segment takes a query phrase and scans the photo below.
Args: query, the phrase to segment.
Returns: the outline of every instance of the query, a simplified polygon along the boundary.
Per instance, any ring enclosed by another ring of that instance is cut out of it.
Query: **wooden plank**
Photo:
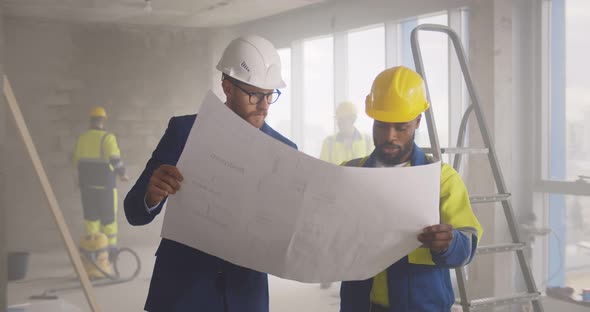
[[[6,192],[5,183],[6,179],[5,168],[8,167],[4,165],[0,167],[0,310],[4,309],[8,306],[7,295],[7,226],[6,217],[7,213],[6,202]],[[0,164],[6,164],[6,134],[6,124],[8,120],[6,117],[6,110],[2,102],[0,108]],[[1,48],[1,41],[0,43],[0,50]],[[3,102],[1,98],[0,101]]]
[[[76,245],[73,240],[64,218],[62,211],[58,203],[31,136],[21,112],[8,78],[4,75],[3,89],[10,109],[14,118],[17,127],[25,145],[41,184],[49,204],[52,215],[59,229],[70,259],[78,276],[88,303],[93,312],[101,312],[97,304],[89,278],[84,268]]]

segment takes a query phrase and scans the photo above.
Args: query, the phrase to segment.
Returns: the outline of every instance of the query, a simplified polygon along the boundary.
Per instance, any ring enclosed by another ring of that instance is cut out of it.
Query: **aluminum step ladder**
[[[522,304],[531,303],[534,312],[542,312],[543,308],[540,299],[541,294],[537,289],[533,276],[525,255],[524,250],[527,246],[520,237],[515,220],[510,200],[510,193],[507,189],[489,132],[471,76],[467,63],[463,46],[459,37],[451,28],[442,25],[424,24],[416,27],[411,34],[411,45],[416,71],[424,78],[428,100],[431,104],[425,113],[431,148],[424,151],[430,153],[437,159],[441,160],[441,153],[455,154],[453,166],[459,172],[463,154],[487,154],[498,193],[484,196],[470,196],[471,204],[501,202],[511,236],[512,242],[478,247],[477,255],[506,252],[515,252],[522,272],[527,289],[527,293],[521,293],[508,296],[473,299],[469,298],[466,286],[465,267],[455,268],[460,298],[456,302],[461,305],[464,312],[468,312],[512,304]],[[471,103],[464,113],[460,126],[457,142],[457,147],[451,148],[441,148],[439,142],[426,79],[418,37],[419,31],[441,32],[448,35],[457,55],[462,73],[471,99]],[[464,146],[468,120],[472,113],[475,114],[485,148],[472,148]]]

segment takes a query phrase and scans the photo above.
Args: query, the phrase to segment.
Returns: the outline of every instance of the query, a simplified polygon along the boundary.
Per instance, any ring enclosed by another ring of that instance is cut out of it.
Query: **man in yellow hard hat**
[[[371,279],[360,281],[344,281],[341,286],[341,312],[384,312],[412,311],[431,312],[450,311],[454,298],[450,277],[449,268],[459,267],[470,262],[474,255],[483,231],[471,208],[467,190],[459,174],[449,164],[442,164],[441,173],[440,204],[440,223],[424,228],[416,239],[423,245],[405,257],[394,263],[384,271]],[[425,165],[433,161],[414,143],[415,130],[420,126],[421,114],[430,106],[426,99],[423,80],[417,73],[405,67],[394,67],[381,72],[374,80],[370,94],[366,98],[366,114],[374,119],[373,134],[375,149],[369,156],[348,161],[345,165],[360,167],[393,167]]]
[[[371,137],[358,131],[354,125],[357,118],[357,110],[355,106],[352,102],[346,101],[339,104],[335,115],[339,132],[324,139],[321,150],[320,159],[335,164],[340,165],[344,161],[363,156],[371,152],[373,148],[373,143]]]
[[[90,114],[90,129],[79,136],[74,155],[74,163],[78,170],[78,180],[81,194],[85,223],[85,231],[89,240],[102,241],[97,235],[103,234],[107,236],[110,261],[114,261],[117,251],[117,235],[118,231],[116,215],[117,209],[117,201],[116,176],[122,181],[129,181],[124,164],[123,164],[115,135],[105,130],[106,112],[103,107],[98,106],[91,109]],[[80,245],[89,244],[85,242]]]

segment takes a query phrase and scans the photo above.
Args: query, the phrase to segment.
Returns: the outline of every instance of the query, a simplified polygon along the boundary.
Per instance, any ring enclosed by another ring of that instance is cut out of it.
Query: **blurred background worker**
[[[78,178],[82,201],[85,224],[85,235],[80,243],[80,249],[85,256],[85,260],[92,260],[99,268],[107,273],[111,273],[112,269],[111,263],[117,253],[117,222],[116,218],[117,202],[116,179],[118,175],[121,181],[129,181],[125,168],[120,156],[120,151],[114,134],[106,131],[104,125],[107,118],[106,110],[102,107],[94,107],[90,113],[90,129],[81,135],[78,139],[74,156],[74,163],[78,170]],[[99,278],[104,276],[91,263],[84,263],[91,278]]]
[[[355,126],[354,127],[357,117],[357,109],[352,102],[346,101],[340,103],[336,110],[336,119],[339,132],[324,139],[321,150],[320,159],[335,164],[339,165],[343,162],[355,158],[362,157],[370,153],[373,149],[373,143],[370,136],[359,132]]]
[[[358,112],[356,107],[351,101],[342,101],[336,109],[335,115],[338,131],[336,134],[326,137],[323,142],[320,157],[320,159],[334,164],[339,165],[348,160],[364,156],[370,153],[373,149],[374,145],[370,136],[362,133],[354,126],[357,119]],[[323,290],[330,287],[332,283],[321,283],[320,286]]]

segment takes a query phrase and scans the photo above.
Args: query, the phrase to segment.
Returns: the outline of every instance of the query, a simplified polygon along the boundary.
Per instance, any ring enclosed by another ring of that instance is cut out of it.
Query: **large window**
[[[425,75],[425,79],[427,79],[432,107],[437,128],[439,142],[441,147],[446,147],[451,146],[449,134],[449,73],[448,50],[448,36],[442,33],[428,32],[421,32],[419,36],[420,45],[424,64]],[[448,18],[447,14],[442,14],[418,19],[418,24],[435,24],[448,25]],[[416,138],[417,144],[421,146],[430,146],[426,124],[425,120],[423,119],[422,125],[419,129]]]
[[[590,288],[590,197],[578,196],[565,196],[566,207],[565,212],[565,220],[564,224],[567,229],[566,235],[558,240],[564,245],[565,253],[563,260],[566,272],[565,277],[565,284],[579,291]]]
[[[549,135],[539,137],[541,143],[539,168],[542,173],[538,178],[536,190],[540,193],[545,193],[544,212],[547,223],[552,232],[548,239],[547,268],[543,279],[549,287],[574,287],[574,297],[579,297],[581,290],[590,288],[590,234],[587,230],[590,226],[590,182],[587,178],[590,174],[590,144],[587,138],[590,133],[590,83],[587,78],[586,61],[590,46],[586,38],[586,30],[590,25],[590,2],[583,0],[551,0],[545,8],[545,22],[549,27],[544,35],[547,41],[543,67],[548,68],[543,88],[547,104],[544,108],[541,120],[541,132]]]
[[[549,47],[550,93],[546,94],[550,99],[547,114],[544,119],[544,125],[548,130],[549,138],[547,142],[549,155],[544,162],[548,167],[547,173],[540,178],[551,181],[570,181],[583,180],[590,175],[590,141],[586,139],[590,132],[590,82],[587,78],[587,56],[590,52],[590,47],[584,29],[590,28],[590,2],[582,0],[552,0],[550,8],[550,20]]]
[[[590,288],[590,197],[556,194],[550,194],[551,223],[551,231],[549,235],[550,245],[550,252],[548,256],[549,264],[545,278],[541,280],[542,284],[551,287],[570,287],[574,289],[573,297],[579,300],[582,290]]]
[[[292,102],[291,94],[292,90],[291,85],[291,49],[287,48],[278,50],[281,59],[282,71],[282,75],[287,87],[281,90],[282,94],[278,101],[270,107],[270,112],[266,120],[269,125],[286,137],[291,137],[292,133],[291,128],[292,121],[291,116],[291,100]]]
[[[334,55],[334,43],[333,36],[323,37],[304,41],[303,46],[303,133],[304,136],[301,148],[305,153],[315,157],[319,156],[323,139],[327,136],[333,133],[334,127]]]
[[[366,29],[352,31],[348,33],[348,53],[347,57],[348,81],[348,99],[356,105],[359,113],[357,119],[356,126],[359,131],[363,133],[371,134],[373,121],[364,113],[365,107],[365,98],[370,91],[374,79],[379,73],[385,69],[385,27],[382,25],[377,27],[373,27]]]
[[[402,22],[391,22],[363,27],[294,42],[290,49],[281,49],[280,53],[283,64],[283,73],[289,85],[284,91],[283,98],[273,106],[268,121],[275,128],[287,135],[291,134],[302,151],[314,157],[319,157],[322,143],[326,137],[332,135],[338,130],[335,121],[335,110],[340,101],[348,100],[354,103],[358,111],[355,127],[362,133],[371,135],[373,120],[366,116],[364,108],[365,99],[377,74],[389,66],[405,65],[414,69],[409,40],[412,29],[419,24],[428,23],[448,25],[449,14],[443,13],[416,18]],[[461,118],[451,118],[450,115],[462,113],[450,109],[448,104],[454,101],[462,103],[463,99],[450,99],[449,87],[463,81],[449,81],[448,38],[440,33],[424,32],[420,37],[424,62],[441,146],[449,146],[450,142],[452,122]],[[328,285],[305,284],[270,276],[270,289],[271,311],[339,311],[339,282]],[[417,138],[420,146],[430,146],[425,119]]]
[[[565,173],[563,177],[554,177],[560,179],[575,180],[582,176],[590,176],[590,79],[588,79],[588,55],[590,55],[590,42],[588,38],[586,29],[590,26],[590,2],[586,0],[566,0],[565,5],[565,102],[563,108],[565,112]],[[561,139],[556,136],[555,140]]]
[[[369,93],[373,81],[377,74],[386,68],[386,56],[388,52],[386,48],[386,26],[382,24],[348,31],[343,37],[328,36],[304,40],[302,46],[303,71],[301,84],[303,96],[302,100],[303,104],[301,120],[292,120],[294,124],[299,124],[303,130],[299,139],[300,149],[311,156],[318,157],[323,139],[338,130],[334,121],[335,107],[340,103],[335,103],[335,99],[352,101],[358,109],[358,117],[355,125],[361,133],[372,134],[372,121],[364,112],[365,97]],[[441,146],[452,146],[454,139],[450,129],[451,119],[449,107],[449,71],[448,40],[446,36],[440,33],[422,32],[420,38],[425,68]],[[398,27],[400,33],[392,47],[397,51],[401,51],[391,66],[403,65],[413,67],[410,49],[409,32],[418,24],[428,23],[448,25],[448,14],[444,13],[430,16],[395,25],[389,24],[387,27]],[[417,132],[416,140],[419,146],[430,146],[425,120],[423,126]],[[282,52],[286,59],[292,55]],[[336,77],[336,74],[345,76],[343,81],[340,76]],[[335,49],[336,45],[346,49]],[[454,99],[460,103],[463,99]],[[461,113],[454,110],[453,114]],[[339,42],[346,43],[341,46]]]

